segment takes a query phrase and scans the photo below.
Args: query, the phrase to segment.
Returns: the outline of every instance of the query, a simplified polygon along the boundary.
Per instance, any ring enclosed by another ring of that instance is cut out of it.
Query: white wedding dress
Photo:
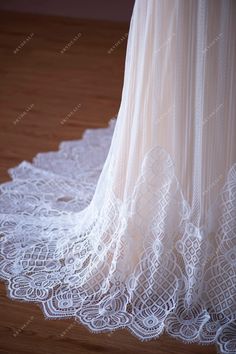
[[[215,343],[221,353],[236,354],[236,69],[236,1],[229,0],[136,0],[130,24],[126,56],[124,81],[121,102],[117,117],[112,118],[106,128],[88,129],[80,140],[61,142],[58,152],[38,153],[32,163],[25,161],[9,170],[12,180],[0,186],[0,275],[7,283],[8,297],[39,303],[47,319],[72,317],[85,325],[94,333],[126,328],[141,340],[156,339],[165,330],[168,334],[184,341],[204,344]]]

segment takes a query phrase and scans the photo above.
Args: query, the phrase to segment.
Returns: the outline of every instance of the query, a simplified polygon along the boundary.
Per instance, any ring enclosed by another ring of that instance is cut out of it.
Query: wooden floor
[[[28,15],[4,13],[0,13],[0,166],[0,182],[8,180],[7,169],[14,166],[24,160],[30,161],[37,152],[57,150],[59,142],[63,140],[79,139],[86,128],[105,127],[110,119],[117,114],[120,102],[123,80],[128,24],[122,24]],[[6,285],[0,282],[0,354],[62,354],[114,353],[185,354],[217,353],[214,346],[187,345],[163,334],[157,341],[141,342],[125,330],[119,330],[111,334],[93,334],[86,328],[70,320],[45,320],[41,309],[35,304],[10,300],[6,294]]]

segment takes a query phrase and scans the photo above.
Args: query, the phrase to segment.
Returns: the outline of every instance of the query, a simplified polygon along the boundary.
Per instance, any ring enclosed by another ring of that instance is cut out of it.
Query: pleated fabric
[[[236,4],[234,0],[136,0],[130,24],[126,55],[124,81],[118,116],[111,119],[107,128],[86,130],[81,140],[62,142],[58,151],[38,154],[31,163],[25,161],[9,170],[12,180],[0,186],[0,244],[1,278],[7,282],[8,295],[12,298],[38,302],[47,318],[73,317],[93,332],[105,332],[125,327],[140,340],[149,340],[159,337],[164,331],[180,340],[205,344],[215,343],[220,353],[236,354],[236,70]]]

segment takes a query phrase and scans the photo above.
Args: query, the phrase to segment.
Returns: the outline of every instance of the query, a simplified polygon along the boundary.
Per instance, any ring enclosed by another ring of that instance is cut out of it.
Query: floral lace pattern
[[[236,350],[236,163],[231,168],[221,193],[217,200],[215,230],[209,234],[207,225],[201,228],[196,227],[190,220],[190,208],[183,195],[174,171],[174,164],[165,150],[158,146],[148,152],[144,159],[140,176],[130,199],[124,205],[111,190],[99,211],[91,201],[108,152],[116,120],[112,118],[107,128],[87,129],[81,140],[62,142],[58,151],[38,154],[31,163],[25,161],[9,171],[13,180],[0,185],[0,276],[7,282],[8,294],[11,298],[39,303],[47,319],[73,317],[94,332],[103,332],[125,327],[141,340],[148,340],[159,337],[164,330],[171,335],[184,341],[204,344],[217,343],[220,353],[235,354]]]

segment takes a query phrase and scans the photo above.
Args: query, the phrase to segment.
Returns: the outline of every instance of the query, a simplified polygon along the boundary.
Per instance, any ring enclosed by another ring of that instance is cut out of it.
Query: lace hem
[[[83,324],[92,332],[108,332],[124,327],[141,340],[150,340],[158,337],[165,331],[170,335],[185,342],[196,342],[200,344],[217,344],[220,352],[234,354],[236,350],[236,164],[231,167],[225,184],[217,200],[213,219],[200,228],[190,222],[190,207],[184,198],[174,171],[173,163],[165,150],[158,146],[148,152],[143,162],[142,171],[131,198],[124,204],[115,195],[111,188],[106,194],[103,207],[99,208],[91,201],[108,152],[116,120],[112,119],[107,128],[87,129],[81,140],[60,143],[59,151],[39,154],[35,157],[32,164],[25,161],[9,171],[13,180],[0,185],[0,277],[7,282],[8,296],[13,299],[36,302],[40,305],[46,318],[65,318],[70,317]]]

